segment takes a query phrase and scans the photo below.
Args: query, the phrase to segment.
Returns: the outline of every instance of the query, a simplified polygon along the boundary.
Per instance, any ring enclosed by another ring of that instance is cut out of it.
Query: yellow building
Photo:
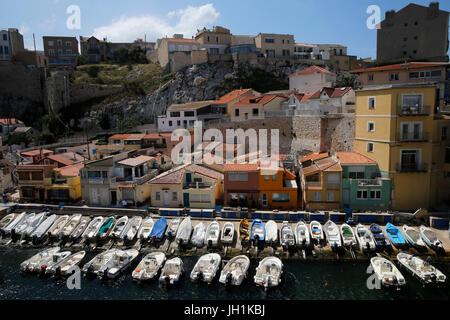
[[[414,211],[419,208],[432,208],[450,199],[450,117],[440,112],[443,103],[439,96],[440,91],[436,83],[428,82],[421,83],[395,83],[367,86],[356,92],[355,131],[354,150],[374,160],[378,163],[382,176],[391,178],[393,182],[391,198],[393,210]]]
[[[78,163],[76,164],[67,166],[53,169],[53,173],[51,177],[44,177],[44,185],[47,195],[47,201],[56,202],[70,202],[72,203],[80,201],[82,197],[81,186],[80,174],[80,170],[85,165],[82,163]]]

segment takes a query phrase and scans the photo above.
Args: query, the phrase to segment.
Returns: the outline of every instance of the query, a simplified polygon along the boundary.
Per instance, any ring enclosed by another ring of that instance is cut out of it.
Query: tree
[[[132,129],[142,124],[141,123],[141,122],[137,120],[130,118],[125,118],[119,122],[119,130],[122,131]]]
[[[31,141],[32,140],[28,134],[24,132],[12,132],[7,135],[5,140],[6,144],[11,145],[16,145],[25,144],[25,147],[29,146],[28,145]]]
[[[77,66],[79,66],[89,64],[89,60],[85,57],[80,55],[78,57],[77,55],[76,63],[77,61]]]
[[[92,66],[90,67],[89,68],[87,72],[88,74],[91,78],[97,78],[100,71],[100,67],[98,66]]]

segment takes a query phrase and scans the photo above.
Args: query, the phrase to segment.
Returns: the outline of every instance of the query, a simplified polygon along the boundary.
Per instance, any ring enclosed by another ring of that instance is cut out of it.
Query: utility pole
[[[35,54],[36,52],[36,44],[35,39],[35,35],[33,32],[33,36],[34,48]]]

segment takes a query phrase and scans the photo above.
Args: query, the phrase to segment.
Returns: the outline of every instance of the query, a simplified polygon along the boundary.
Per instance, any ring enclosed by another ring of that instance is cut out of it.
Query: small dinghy
[[[26,217],[11,230],[12,235],[16,235],[20,236],[22,235],[33,220],[36,215],[35,213],[31,213],[31,214],[26,215]]]
[[[110,234],[110,237],[116,239],[120,238],[121,235],[124,230],[124,229],[128,223],[129,219],[127,216],[124,216],[119,219],[116,222]]]
[[[291,247],[295,245],[295,239],[293,231],[288,221],[283,221],[282,225],[280,229],[280,241],[281,245],[285,248],[287,248]]]
[[[0,222],[0,229],[2,230],[15,219],[18,215],[19,214],[9,214],[3,218]]]
[[[239,255],[229,260],[222,270],[219,280],[219,282],[223,284],[228,285],[240,286],[244,280],[247,276],[248,271],[250,264],[250,260],[247,256],[243,255]]]
[[[12,229],[13,229],[26,218],[26,212],[22,212],[22,213],[16,216],[13,221],[9,223],[9,224],[2,228],[3,233],[7,235],[11,233]]]
[[[84,257],[85,257],[86,253],[85,251],[81,251],[73,254],[69,256],[57,263],[52,266],[46,268],[46,274],[55,275],[53,274],[58,274],[63,276],[67,276],[71,274],[71,270],[74,266],[78,266]]]
[[[210,283],[212,282],[216,274],[218,269],[221,262],[221,258],[219,254],[215,253],[211,253],[203,255],[199,258],[192,271],[191,270],[190,278],[193,282],[198,280]]]
[[[167,261],[166,262],[161,272],[160,276],[159,281],[161,285],[166,285],[170,284],[173,285],[178,283],[182,274],[183,270],[183,262],[180,258],[176,257]]]
[[[310,243],[310,238],[309,229],[307,225],[304,221],[300,221],[296,224],[295,228],[295,232],[296,244],[299,247],[309,247]]]
[[[442,285],[446,282],[446,277],[443,273],[427,262],[413,255],[401,252],[397,254],[398,261],[404,268],[425,285]]]
[[[136,258],[139,254],[139,251],[135,249],[130,249],[126,250],[116,250],[111,258],[99,271],[97,275],[105,277],[112,279],[117,278],[121,273],[127,269]]]
[[[137,235],[137,238],[143,240],[148,240],[150,236],[150,234],[154,225],[154,220],[151,218],[146,218],[142,223]]]
[[[356,228],[356,236],[362,250],[368,252],[368,251],[372,251],[376,249],[376,245],[375,240],[372,234],[366,227],[361,224],[358,224]]]
[[[324,224],[324,230],[328,244],[331,246],[329,247],[336,249],[341,247],[342,245],[341,237],[337,226],[333,221],[329,220]]]
[[[385,236],[380,226],[376,224],[372,224],[370,227],[370,232],[372,233],[377,247],[382,248],[389,248],[390,246],[390,242]]]
[[[266,242],[271,243],[269,244],[274,245],[278,243],[278,227],[276,222],[272,220],[270,220],[266,223],[265,227],[266,231]]]
[[[247,219],[245,219],[245,218],[241,220],[239,224],[239,236],[241,240],[241,242],[246,242],[250,241],[250,224]]]
[[[404,246],[406,245],[406,241],[403,235],[399,229],[394,225],[392,223],[388,222],[386,225],[386,232],[391,241],[392,244],[398,247]]]
[[[342,237],[343,245],[348,248],[351,247],[352,247],[357,244],[357,242],[355,234],[351,226],[345,223],[343,224],[342,224],[340,228]]]
[[[85,230],[82,235],[82,238],[89,239],[90,239],[94,238],[97,234],[103,223],[104,219],[103,217],[95,217],[90,223]]]
[[[175,239],[177,244],[181,245],[186,244],[189,242],[191,236],[192,230],[192,224],[190,216],[183,219],[183,220],[180,224],[177,232],[176,239]]]
[[[156,221],[153,227],[149,236],[152,241],[155,242],[160,241],[163,239],[167,225],[167,221],[165,217],[162,217]]]
[[[443,247],[441,242],[437,237],[436,233],[431,229],[423,225],[421,226],[420,227],[420,234],[424,242],[431,248],[438,251],[443,249]]]
[[[250,228],[250,239],[255,245],[259,242],[264,242],[265,240],[265,227],[263,222],[259,219],[256,219],[252,221]]]
[[[134,216],[129,222],[126,227],[125,227],[121,236],[124,240],[133,241],[137,234],[141,225],[143,219],[139,216]]]
[[[132,273],[132,279],[140,281],[150,280],[154,278],[162,267],[165,261],[166,261],[166,257],[164,253],[160,252],[152,252],[154,253],[147,254],[141,261],[136,268]]]
[[[421,237],[420,232],[414,228],[410,227],[405,224],[402,228],[405,237],[409,244],[414,247],[418,249],[422,249],[426,248],[426,244],[425,243]]]
[[[119,249],[111,249],[106,251],[102,252],[97,255],[83,266],[82,271],[85,274],[92,274],[100,276],[103,276],[103,268],[112,258],[115,253]]]
[[[319,244],[324,238],[323,228],[319,221],[315,221],[314,220],[310,222],[310,232],[312,240],[317,244]]]
[[[54,254],[60,251],[60,247],[52,247],[54,248],[49,248],[42,251],[41,251],[35,255],[21,263],[20,266],[20,270],[23,272],[29,271],[33,273],[36,268],[40,267],[40,261],[41,261],[45,258],[50,257]]]
[[[105,218],[102,225],[98,231],[97,236],[102,239],[106,237],[109,231],[112,227],[114,223],[115,219],[112,217],[108,217],[110,218]]]
[[[31,236],[31,235],[40,225],[45,219],[45,213],[41,213],[36,215],[35,215],[34,219],[32,219],[25,230],[22,234],[22,238],[32,237]]]
[[[407,284],[403,276],[394,264],[394,263],[382,257],[379,256],[371,258],[370,262],[374,272],[378,280],[384,287],[395,287],[398,289]]]
[[[206,229],[205,225],[201,222],[195,226],[192,234],[191,241],[192,245],[193,245],[200,248],[201,247],[203,246],[206,234]]]
[[[61,232],[68,221],[69,220],[69,216],[68,215],[64,215],[57,218],[52,226],[48,231],[48,234],[50,238],[54,238],[58,237],[60,232]]]
[[[227,245],[232,244],[233,240],[234,240],[235,230],[234,224],[231,222],[226,222],[223,226],[221,234],[221,242],[222,244]]]
[[[176,219],[172,219],[169,224],[166,233],[167,237],[170,239],[174,238],[176,236],[181,220],[180,218],[174,218]]]
[[[56,214],[53,214],[48,217],[35,229],[31,235],[32,240],[33,238],[33,243],[35,243],[35,244],[43,239],[49,229],[53,224],[57,218]]]
[[[59,236],[61,239],[69,237],[70,235],[80,222],[82,217],[82,215],[81,214],[77,214],[70,217],[70,218],[64,226],[59,234]]]
[[[206,243],[208,247],[217,247],[219,242],[220,232],[220,226],[218,222],[216,221],[212,221],[208,226],[206,230],[206,234],[205,243]]]
[[[268,257],[260,261],[258,266],[256,270],[256,274],[254,277],[254,281],[258,286],[262,286],[267,290],[268,288],[278,286],[281,281],[282,270],[283,266],[282,262],[279,258],[275,257]]]
[[[80,220],[79,224],[75,227],[73,231],[70,235],[70,238],[72,241],[78,239],[83,233],[89,224],[91,220],[89,217],[84,216],[80,218]]]

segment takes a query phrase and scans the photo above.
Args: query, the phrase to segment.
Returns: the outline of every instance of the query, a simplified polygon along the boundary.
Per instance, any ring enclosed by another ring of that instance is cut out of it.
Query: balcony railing
[[[399,106],[398,114],[401,116],[420,116],[429,115],[431,111],[431,110],[430,106],[416,106],[403,105]]]
[[[183,189],[208,189],[214,186],[210,183],[197,182],[193,182],[195,183],[188,183],[183,186]]]
[[[428,170],[428,164],[426,163],[397,163],[397,171],[400,172],[427,172]]]
[[[358,181],[357,179],[358,185],[359,186],[381,186],[382,184],[382,183],[381,179],[359,179]]]
[[[419,134],[409,133],[402,133],[398,135],[398,141],[405,142],[413,142],[428,141],[429,139],[429,132],[424,132]]]
[[[319,181],[307,181],[305,182],[306,188],[311,187],[322,187],[322,183]]]

